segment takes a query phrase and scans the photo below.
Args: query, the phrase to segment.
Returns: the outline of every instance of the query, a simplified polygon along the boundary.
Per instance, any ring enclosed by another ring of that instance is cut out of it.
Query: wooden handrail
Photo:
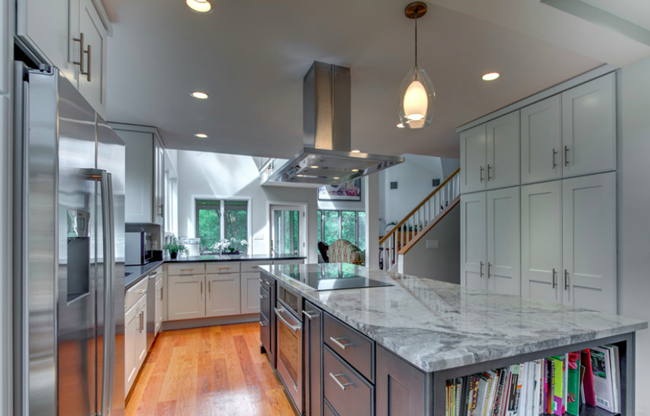
[[[434,221],[432,221],[425,226],[421,232],[420,232],[403,247],[398,251],[398,254],[405,254],[422,238],[428,233],[428,231],[441,221],[460,201],[460,197],[458,197],[451,202],[449,206],[445,208],[445,210],[442,215],[438,216]]]
[[[448,177],[430,194],[420,203],[402,220],[388,233],[379,241],[379,245],[383,244],[388,238],[398,231],[401,226],[409,220],[412,215],[413,215],[428,201],[437,193],[441,190],[444,185],[445,185],[454,177],[460,172],[460,166]]]

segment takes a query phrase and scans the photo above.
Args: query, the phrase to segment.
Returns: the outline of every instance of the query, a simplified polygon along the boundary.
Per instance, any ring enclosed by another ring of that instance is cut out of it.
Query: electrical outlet
[[[257,241],[263,240],[265,239],[265,235],[262,233],[256,235],[252,238]]]
[[[426,240],[426,248],[429,249],[434,249],[439,247],[439,241],[437,240]]]

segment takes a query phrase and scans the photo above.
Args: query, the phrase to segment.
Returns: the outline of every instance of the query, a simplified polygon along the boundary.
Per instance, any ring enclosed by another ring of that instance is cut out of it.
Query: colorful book
[[[557,357],[552,357],[553,365],[553,414],[561,416],[563,415],[563,402],[564,388],[563,384],[564,378],[563,361]]]
[[[595,393],[594,386],[594,379],[592,367],[591,353],[592,352],[588,349],[581,351],[581,362],[585,367],[585,372],[583,382],[584,395],[585,399],[585,403],[590,406],[597,406]]]
[[[505,368],[500,370],[501,372],[495,400],[493,407],[493,412],[490,414],[493,416],[501,416],[502,412],[503,404],[505,401],[503,398],[505,394],[505,386],[508,381],[509,373],[507,368]]]
[[[506,416],[517,416],[517,408],[519,397],[519,386],[520,388],[519,380],[521,368],[520,364],[511,366],[512,374],[509,387],[508,398],[507,397],[508,402]]]
[[[476,408],[478,395],[478,377],[471,375],[469,383],[468,397],[467,404],[468,402],[467,416],[474,416]]]
[[[454,416],[460,416],[461,404],[461,397],[463,386],[463,380],[462,378],[458,378],[457,380],[456,378],[456,399],[455,412]]]
[[[613,397],[613,385],[610,362],[610,351],[605,348],[595,347],[591,349],[591,361],[593,377],[593,384],[596,402],[597,406],[612,413],[615,412]]]
[[[579,415],[580,385],[580,367],[581,355],[580,351],[569,353],[568,360],[568,370],[567,368],[568,379],[566,413],[577,416]]]
[[[610,364],[612,377],[613,391],[613,399],[615,412],[619,413],[621,411],[620,400],[620,387],[621,383],[620,378],[620,370],[619,351],[617,346],[608,345],[604,347],[610,350]]]

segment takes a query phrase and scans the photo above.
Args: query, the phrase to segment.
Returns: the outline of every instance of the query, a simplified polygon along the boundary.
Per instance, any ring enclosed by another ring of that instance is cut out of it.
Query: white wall
[[[252,157],[202,152],[178,151],[178,207],[179,219],[178,224],[180,237],[196,237],[195,198],[206,198],[239,197],[251,200],[249,207],[252,220],[250,235],[252,240],[250,247],[253,254],[268,254],[270,246],[269,203],[307,203],[307,218],[308,230],[307,241],[309,262],[317,263],[317,194],[315,189],[276,187],[261,187],[258,169]]]
[[[460,255],[460,204],[454,208],[403,256],[401,273],[452,283],[460,284],[460,266],[461,262]],[[438,248],[426,248],[426,240],[438,240]]]
[[[645,59],[621,70],[618,74],[619,109],[618,184],[618,300],[619,314],[650,321],[650,164],[648,160],[650,156],[650,59]],[[636,390],[637,416],[650,416],[650,380],[648,376],[650,372],[650,329],[637,333],[636,376]]]
[[[393,222],[398,223],[420,202],[435,189],[432,184],[433,179],[443,180],[459,166],[459,159],[444,159],[437,157],[408,154],[404,154],[405,162],[380,172],[379,177],[379,200],[380,210],[379,231],[380,235],[384,235],[385,225]],[[398,181],[398,189],[390,190],[390,182]]]

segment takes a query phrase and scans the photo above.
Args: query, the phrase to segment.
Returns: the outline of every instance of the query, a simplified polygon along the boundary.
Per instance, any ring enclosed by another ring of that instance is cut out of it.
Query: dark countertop
[[[299,259],[305,259],[305,256],[295,255],[270,255],[260,254],[258,255],[205,255],[179,258],[174,260],[168,259],[161,261],[154,261],[145,265],[125,266],[125,273],[131,273],[125,277],[125,290],[129,289],[139,282],[144,276],[157,267],[165,263],[201,262],[214,262],[235,261],[239,262],[246,261],[286,260]]]

